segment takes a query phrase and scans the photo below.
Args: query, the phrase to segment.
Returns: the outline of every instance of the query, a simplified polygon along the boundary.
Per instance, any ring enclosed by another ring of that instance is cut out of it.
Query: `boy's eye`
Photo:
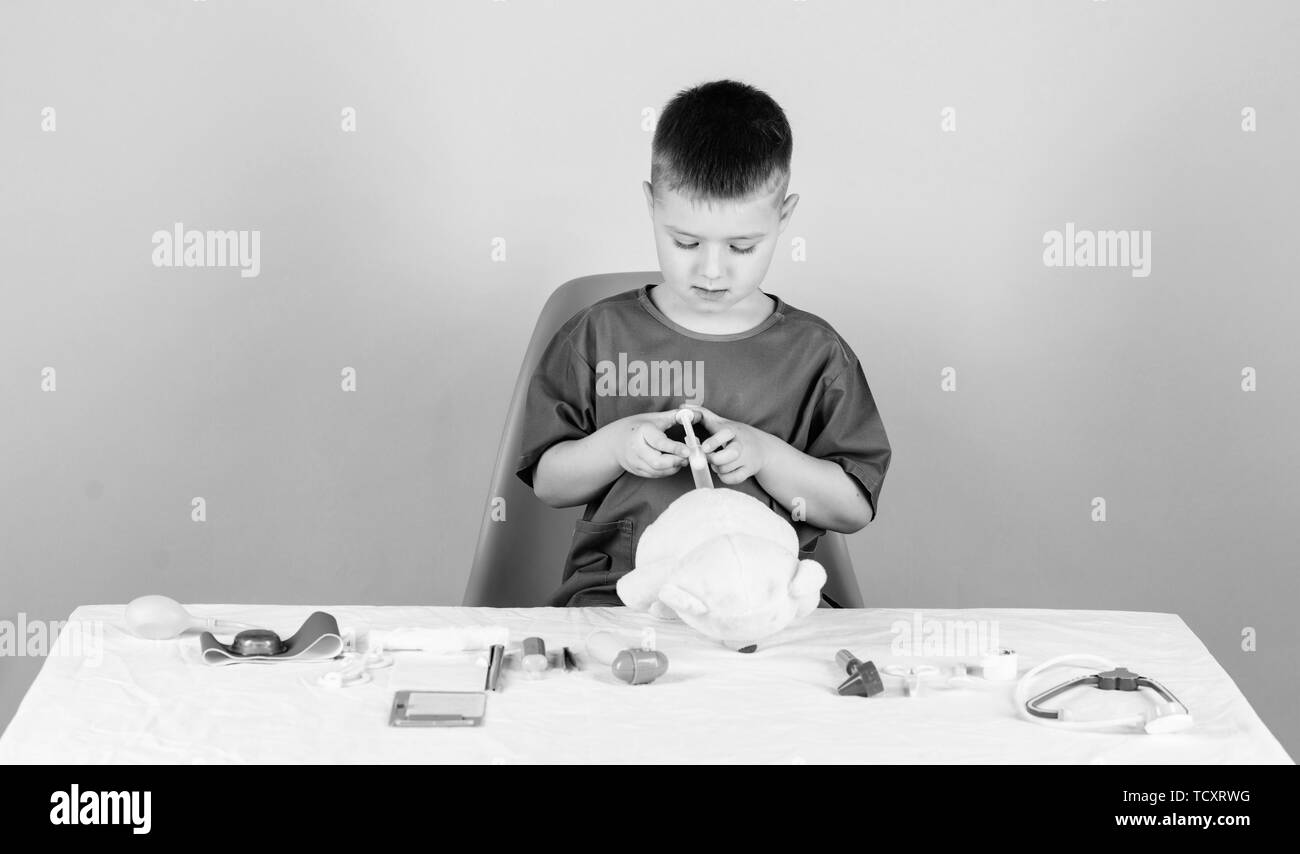
[[[673,238],[673,242],[676,247],[685,250],[693,249],[697,247],[698,243],[685,244]],[[732,250],[738,254],[751,254],[757,246],[751,246],[744,249],[732,246]]]

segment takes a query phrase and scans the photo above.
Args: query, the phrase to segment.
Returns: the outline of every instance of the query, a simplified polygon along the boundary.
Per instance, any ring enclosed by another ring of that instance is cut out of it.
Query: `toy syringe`
[[[706,459],[693,428],[694,411],[687,408],[679,411],[676,418],[683,425],[685,442],[689,450],[688,458],[696,488],[714,488]]]

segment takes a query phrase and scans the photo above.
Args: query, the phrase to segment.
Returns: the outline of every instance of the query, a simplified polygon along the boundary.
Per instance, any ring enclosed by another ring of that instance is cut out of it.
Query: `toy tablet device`
[[[475,726],[481,723],[485,714],[486,694],[482,692],[428,691],[398,691],[395,695],[389,722],[391,726],[402,727],[433,726]]]

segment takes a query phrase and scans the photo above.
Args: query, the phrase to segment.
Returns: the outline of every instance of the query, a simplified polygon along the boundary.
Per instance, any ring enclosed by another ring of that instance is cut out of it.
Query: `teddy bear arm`
[[[676,562],[668,557],[657,561],[639,564],[630,572],[622,576],[616,583],[616,590],[620,598],[627,607],[640,611],[647,611],[659,598],[659,591],[672,572]]]
[[[797,604],[796,611],[796,619],[804,617],[816,609],[820,600],[820,593],[827,580],[824,568],[816,560],[806,559],[800,561],[789,586],[790,595]]]
[[[677,585],[671,583],[665,585],[660,589],[659,598],[663,603],[677,612],[697,617],[702,616],[708,612],[708,607],[701,599]]]

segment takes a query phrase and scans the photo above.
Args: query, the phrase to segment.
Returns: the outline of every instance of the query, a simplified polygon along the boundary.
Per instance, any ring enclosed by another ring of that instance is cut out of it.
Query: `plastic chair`
[[[652,283],[662,283],[662,273],[655,271],[594,275],[571,280],[555,290],[542,309],[526,351],[511,400],[491,480],[491,486],[463,604],[467,606],[508,607],[532,607],[545,605],[562,582],[561,573],[572,539],[574,522],[582,517],[583,506],[555,509],[543,503],[514,473],[520,445],[527,387],[539,359],[558,328],[577,312],[606,297]],[[822,596],[838,607],[864,607],[844,537],[834,531],[821,536],[814,556],[825,568],[829,577]],[[504,511],[505,520],[497,520],[494,507]]]

